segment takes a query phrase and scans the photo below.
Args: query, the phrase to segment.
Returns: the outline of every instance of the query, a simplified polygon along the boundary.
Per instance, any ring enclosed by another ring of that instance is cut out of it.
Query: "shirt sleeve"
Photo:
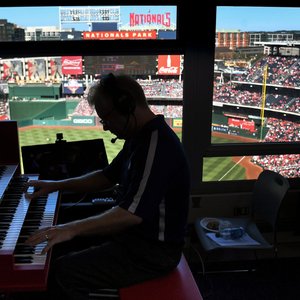
[[[112,161],[108,166],[103,169],[103,173],[111,182],[115,184],[120,182],[120,176],[122,168],[122,163],[124,159],[124,149],[122,149]]]

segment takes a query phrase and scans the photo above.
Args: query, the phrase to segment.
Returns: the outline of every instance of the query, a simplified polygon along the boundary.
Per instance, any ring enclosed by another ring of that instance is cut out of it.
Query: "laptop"
[[[26,146],[21,147],[24,174],[39,174],[39,179],[48,180],[59,180],[78,176],[97,170],[105,168],[108,164],[107,156],[103,139],[97,139],[77,141],[68,142],[61,139],[58,139],[54,144],[45,144]]]

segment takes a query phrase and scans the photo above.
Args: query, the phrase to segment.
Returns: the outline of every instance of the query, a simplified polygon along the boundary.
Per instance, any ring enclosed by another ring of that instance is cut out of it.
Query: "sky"
[[[300,30],[300,7],[271,7],[223,6],[219,6],[217,10],[216,30],[221,30],[261,31],[292,30]],[[0,19],[6,19],[10,22],[22,27],[33,26],[59,26],[59,10],[58,6],[54,7],[0,7]],[[129,12],[142,13],[146,13],[150,12],[151,14],[162,13],[167,11],[171,12],[171,23],[176,23],[176,6],[164,6],[162,9],[156,6],[121,6],[121,21],[124,26],[129,22]],[[65,24],[63,28],[69,28],[73,27],[80,30],[88,30],[88,24],[79,25],[71,24]]]
[[[300,30],[300,7],[286,8],[288,7],[236,7],[224,6],[217,8],[217,12],[216,29],[219,30],[225,29],[247,31],[266,31],[289,30]]]
[[[14,23],[21,27],[36,26],[55,26],[59,27],[59,6],[51,7],[0,7],[0,19],[7,19],[9,22]],[[158,13],[171,12],[171,23],[176,24],[176,6],[164,6],[163,9],[156,6],[121,6],[121,21],[123,25],[127,24],[129,21],[129,12],[140,13],[149,13],[154,14]],[[88,30],[88,24],[79,25],[72,24],[65,24],[62,28],[69,28],[73,27],[77,29],[84,29]]]

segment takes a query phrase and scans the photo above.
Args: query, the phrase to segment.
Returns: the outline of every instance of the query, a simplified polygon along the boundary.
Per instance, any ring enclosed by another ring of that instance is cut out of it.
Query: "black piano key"
[[[6,223],[10,223],[12,221],[13,217],[13,215],[9,215],[11,216],[0,216],[0,223]],[[1,224],[0,224],[0,228],[1,228]]]
[[[22,228],[21,233],[20,231],[20,235],[29,237],[29,236],[33,234],[37,229],[36,227],[32,228],[32,227],[30,228]]]
[[[23,264],[26,263],[28,264],[32,262],[33,260],[32,256],[15,256],[15,263]]]
[[[15,248],[15,249],[14,253],[17,254],[34,254],[35,250],[36,249],[32,246],[21,244],[23,245],[17,245]]]
[[[4,223],[6,224],[1,224],[0,227],[1,225],[1,229],[6,229],[7,230],[10,226],[10,224]]]
[[[20,235],[18,239],[18,243],[23,244],[24,244],[26,240],[27,240],[29,236],[27,236],[21,235],[23,236]]]
[[[43,216],[43,212],[41,211],[42,212],[32,211],[28,210],[26,217],[26,218],[31,219],[39,219]]]
[[[1,203],[2,205],[6,205],[8,204],[17,206],[19,202],[18,199],[10,199],[4,198],[6,199],[3,199]]]
[[[22,195],[22,191],[23,193],[22,189],[19,193],[16,193],[16,190],[13,194],[12,192],[10,193],[6,191],[5,195],[4,200],[10,201],[11,200],[17,200],[21,199]]]
[[[41,221],[39,220],[25,220],[23,224],[25,226],[34,226],[38,227],[40,225]]]
[[[5,214],[14,214],[14,213],[16,209],[14,208],[5,208],[5,209],[0,206],[0,214],[3,212],[5,212]]]

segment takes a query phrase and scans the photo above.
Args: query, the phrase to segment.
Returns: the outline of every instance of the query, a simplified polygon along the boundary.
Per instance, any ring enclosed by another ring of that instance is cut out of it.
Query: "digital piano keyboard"
[[[19,165],[0,165],[0,291],[17,291],[40,290],[45,290],[47,286],[47,282],[51,251],[46,254],[42,255],[41,252],[45,245],[45,242],[35,246],[24,245],[24,241],[37,229],[55,224],[57,218],[58,202],[58,191],[48,195],[31,200],[25,198],[24,193],[27,189],[26,183],[30,180],[34,180],[38,179],[38,175],[19,175],[16,171]],[[30,192],[31,187],[27,190]]]

